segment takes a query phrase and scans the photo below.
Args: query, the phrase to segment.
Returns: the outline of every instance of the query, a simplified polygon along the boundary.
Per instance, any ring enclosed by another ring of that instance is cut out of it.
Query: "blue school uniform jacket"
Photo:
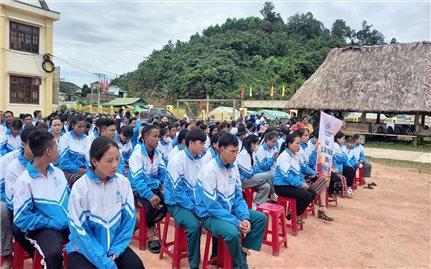
[[[165,203],[169,205],[178,205],[187,209],[193,212],[195,211],[195,192],[197,176],[202,167],[201,159],[199,155],[195,157],[190,153],[187,147],[175,155],[168,165],[167,170],[167,177],[164,183],[164,195]]]
[[[32,231],[47,228],[53,229],[59,231],[63,231],[68,229],[68,219],[67,210],[70,190],[63,172],[59,169],[51,165],[48,168],[47,176],[42,175],[32,166],[32,162],[28,162],[26,169],[18,178],[15,185],[13,202],[14,216],[14,224],[23,232]]]
[[[138,143],[139,135],[140,137],[139,130],[142,125],[142,123],[141,119],[138,119],[136,122],[136,124],[133,130],[133,135],[131,139],[132,147],[133,150]]]
[[[297,155],[300,163],[301,169],[301,173],[303,176],[306,175],[313,175],[316,173],[315,172],[309,165],[309,161],[311,153],[312,155],[313,148],[309,147],[307,143],[300,142],[300,149]]]
[[[168,158],[169,154],[173,148],[172,144],[171,142],[167,142],[162,140],[159,140],[159,144],[157,148],[162,155],[162,157],[164,161],[166,166],[168,165]]]
[[[64,171],[68,171],[74,173],[78,173],[81,168],[86,168],[87,164],[86,157],[86,152],[90,149],[86,148],[88,147],[85,134],[82,134],[80,141],[73,130],[60,137],[59,150],[60,155],[59,168]]]
[[[278,157],[278,158],[274,180],[274,185],[293,186],[299,188],[305,183],[304,179],[301,175],[301,167],[298,155],[292,156],[292,153],[286,148]]]
[[[3,156],[12,151],[21,148],[21,140],[20,135],[13,137],[12,133],[10,128],[0,135],[0,155]]]
[[[149,200],[154,196],[152,189],[157,189],[164,180],[166,176],[166,167],[163,161],[161,153],[156,149],[154,149],[154,155],[152,160],[148,155],[148,153],[144,144],[137,144],[129,160],[129,178],[133,192],[137,192],[139,196]]]
[[[202,165],[206,165],[208,163],[217,156],[217,154],[213,147],[210,147],[206,152],[204,156],[202,158]]]
[[[5,178],[8,171],[7,166],[14,160],[19,156],[22,149],[17,149],[3,156],[0,156],[0,197],[2,202],[7,202],[6,185],[6,180]]]
[[[263,145],[259,147],[258,151],[255,153],[253,153],[255,161],[256,164],[259,169],[260,172],[265,172],[276,169],[275,168],[275,160],[273,157],[274,152],[278,151],[278,149],[277,145],[270,149],[265,142]]]
[[[252,160],[250,155],[247,151],[246,148],[243,147],[237,156],[236,163],[238,167],[241,182],[250,178],[254,176],[254,174],[259,172],[259,169],[256,164],[252,165]]]
[[[333,163],[334,165],[337,169],[339,174],[342,174],[343,172],[343,165],[347,166],[351,166],[349,162],[348,163],[348,159],[344,149],[342,148],[346,146],[344,146],[336,142],[334,144],[334,148]]]
[[[7,154],[3,157],[6,157],[10,155],[14,155],[17,151],[19,153],[11,161],[7,163],[4,173],[5,187],[5,199],[7,207],[11,210],[13,210],[13,201],[15,185],[19,176],[25,171],[29,161],[23,157],[24,151],[23,149],[20,149]],[[8,160],[3,160],[6,161]]]
[[[200,218],[213,217],[224,220],[238,227],[240,222],[245,219],[249,219],[249,213],[247,205],[243,198],[240,177],[238,169],[234,164],[229,164],[226,166],[221,162],[219,154],[217,157],[212,160],[202,168],[198,175],[198,178],[196,186],[196,213]]]
[[[77,181],[74,185],[71,192],[69,202],[69,227],[70,231],[69,242],[66,247],[68,253],[76,251],[82,254],[94,265],[98,268],[117,268],[115,262],[108,257],[113,254],[118,257],[123,253],[131,241],[136,220],[133,194],[128,180],[123,175],[117,174],[110,178],[106,184],[95,175],[91,170],[87,170],[86,174]]]

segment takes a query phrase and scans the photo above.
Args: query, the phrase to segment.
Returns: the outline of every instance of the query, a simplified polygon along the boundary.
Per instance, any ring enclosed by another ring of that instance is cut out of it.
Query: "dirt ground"
[[[431,174],[420,174],[413,170],[389,167],[373,163],[373,175],[372,180],[379,186],[373,190],[360,188],[355,191],[353,199],[340,199],[337,207],[330,206],[328,211],[329,215],[335,218],[335,222],[325,222],[315,217],[309,215],[303,231],[299,231],[297,236],[288,235],[288,249],[282,247],[279,257],[274,257],[269,246],[263,245],[261,252],[252,252],[248,259],[249,268],[431,268],[430,223],[430,194]],[[158,256],[147,251],[137,251],[137,242],[132,242],[132,246],[144,262],[146,268],[172,268],[171,259],[166,257],[159,261]],[[203,257],[204,241],[204,235],[201,239],[201,254]],[[185,258],[182,262],[182,268],[188,268],[188,263]]]

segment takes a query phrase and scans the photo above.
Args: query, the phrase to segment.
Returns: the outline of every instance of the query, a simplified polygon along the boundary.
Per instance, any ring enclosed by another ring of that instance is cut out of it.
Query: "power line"
[[[117,75],[114,73],[99,69],[82,65],[80,66],[74,64],[62,59],[59,57],[49,53],[46,53],[48,54],[54,58],[60,61],[77,69],[96,76],[100,73],[98,72],[93,72],[95,71],[99,71],[104,73],[107,74],[106,77],[113,78],[115,78]],[[31,53],[31,54],[18,51],[12,50],[6,48],[0,47],[2,49],[9,52],[22,55],[29,56],[42,56],[46,54],[44,54]]]

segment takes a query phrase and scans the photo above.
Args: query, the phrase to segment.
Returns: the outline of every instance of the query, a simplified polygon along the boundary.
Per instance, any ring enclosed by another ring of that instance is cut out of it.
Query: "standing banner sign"
[[[343,122],[340,120],[328,114],[321,112],[320,116],[319,133],[319,137],[318,141],[319,143],[318,150],[317,163],[316,168],[317,172],[324,176],[327,181],[329,182],[331,175],[332,160],[333,156],[334,138],[335,134],[341,129]]]

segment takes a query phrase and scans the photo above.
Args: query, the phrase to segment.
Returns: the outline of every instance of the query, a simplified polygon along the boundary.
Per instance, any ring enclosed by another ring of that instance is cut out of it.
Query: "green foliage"
[[[297,14],[288,18],[286,24],[271,2],[266,2],[260,12],[264,18],[255,17],[227,19],[222,25],[215,25],[203,30],[201,35],[197,33],[191,36],[189,42],[170,41],[160,50],[154,50],[149,57],[140,63],[137,70],[122,75],[110,83],[116,85],[129,92],[128,96],[137,97],[162,99],[171,102],[181,98],[204,98],[208,95],[212,98],[239,98],[242,86],[246,89],[246,98],[248,98],[248,91],[252,86],[254,98],[262,96],[263,99],[280,99],[282,84],[285,88],[286,98],[292,96],[302,83],[312,75],[324,60],[330,49],[337,47],[344,47],[353,44],[367,45],[371,43],[380,44],[383,40],[383,35],[364,22],[363,27],[357,34],[343,20],[336,20],[329,30],[309,12],[305,14]],[[271,84],[276,86],[276,97],[269,97]]]
[[[66,93],[71,94],[75,93],[81,89],[81,88],[73,83],[70,82],[60,81],[60,87],[59,91],[62,93]]]

